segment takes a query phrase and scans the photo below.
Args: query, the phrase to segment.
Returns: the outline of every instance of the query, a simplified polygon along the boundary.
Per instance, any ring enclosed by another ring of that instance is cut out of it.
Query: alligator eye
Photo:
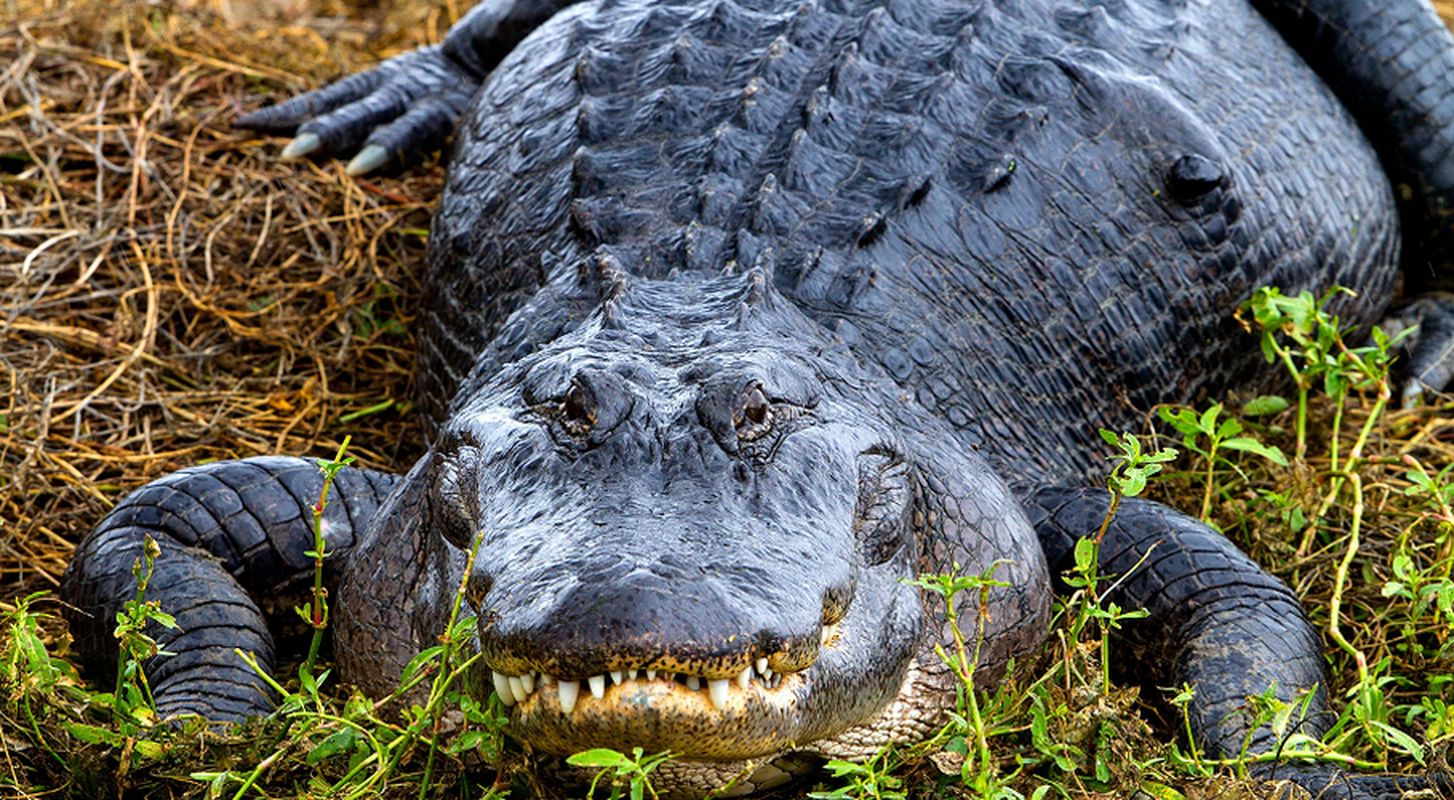
[[[572,433],[578,435],[584,434],[589,427],[595,424],[594,405],[585,386],[578,381],[572,383],[561,403],[562,420],[566,428]]]
[[[772,407],[760,384],[754,383],[741,395],[737,411],[734,415],[733,421],[739,440],[750,441],[760,436],[767,431],[772,413]]]

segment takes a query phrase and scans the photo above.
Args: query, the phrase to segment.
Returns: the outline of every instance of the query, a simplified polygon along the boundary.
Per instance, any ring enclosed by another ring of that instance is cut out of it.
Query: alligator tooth
[[[652,681],[656,679],[657,671],[653,669],[648,669],[645,674],[648,681]]]
[[[727,701],[729,689],[729,680],[725,679],[717,679],[708,681],[708,693],[711,701],[716,710],[722,711]]]
[[[691,675],[686,677],[686,685],[689,690],[694,691],[698,691],[700,688],[700,680],[698,676],[694,675]]]
[[[524,690],[525,695],[528,695],[534,692],[535,688],[535,682],[534,673],[530,672],[520,676],[520,682]]]
[[[633,681],[637,679],[639,670],[634,668],[627,670],[627,678]]]
[[[609,673],[613,683],[613,685],[620,685],[623,681],[623,672],[618,670],[619,671],[612,671]]]
[[[758,673],[768,673],[767,658],[758,658],[755,663],[756,669]]]
[[[598,699],[603,698],[605,689],[605,674],[592,676],[588,680],[590,690],[593,696]]]
[[[579,681],[567,681],[563,680],[558,683],[559,700],[563,712],[567,714],[572,712],[579,694],[580,685]]]
[[[750,665],[742,671],[737,677],[736,681],[739,688],[744,690],[748,688],[753,675],[753,669]]]
[[[509,688],[513,695],[516,702],[522,702],[529,696],[525,690],[520,676],[508,676],[508,682]]]
[[[515,701],[512,689],[506,676],[497,671],[492,671],[492,678],[497,695],[502,703],[507,707],[514,705]]]

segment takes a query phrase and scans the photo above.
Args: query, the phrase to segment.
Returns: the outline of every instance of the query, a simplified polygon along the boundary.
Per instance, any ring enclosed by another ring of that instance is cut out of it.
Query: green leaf
[[[1239,437],[1222,442],[1221,446],[1225,449],[1229,449],[1254,453],[1280,466],[1287,466],[1289,462],[1280,449],[1274,446],[1268,446],[1247,437]]]
[[[1388,738],[1394,747],[1413,758],[1420,764],[1424,764],[1423,747],[1414,739],[1404,732],[1377,720],[1371,719],[1367,721],[1382,731]]]
[[[75,737],[84,742],[95,744],[99,743],[114,746],[123,746],[125,742],[125,737],[107,729],[80,723],[67,723],[67,730]]]
[[[1083,571],[1087,571],[1095,566],[1096,554],[1096,544],[1093,539],[1087,537],[1078,540],[1075,547],[1075,560],[1077,568]]]
[[[357,743],[365,737],[352,727],[345,727],[338,730],[314,747],[304,759],[308,765],[316,765],[339,754],[353,750]]]
[[[1242,415],[1250,417],[1266,416],[1279,413],[1287,409],[1290,405],[1289,401],[1282,397],[1274,395],[1264,395],[1248,401],[1242,408]]]
[[[573,766],[606,768],[623,766],[631,764],[629,759],[620,752],[605,748],[597,748],[577,753],[567,758],[567,763]]]

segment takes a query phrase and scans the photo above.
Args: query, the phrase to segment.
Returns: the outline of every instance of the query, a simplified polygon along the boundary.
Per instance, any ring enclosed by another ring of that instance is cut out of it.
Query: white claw
[[[603,698],[605,689],[605,674],[589,677],[588,682],[591,693],[595,698],[599,699]]]
[[[318,150],[322,143],[321,138],[315,133],[302,133],[297,136],[286,145],[280,155],[280,159],[286,161],[300,159]]]
[[[541,673],[541,686],[549,686],[555,682],[555,678],[547,673]]]
[[[535,691],[535,683],[534,672],[530,673],[526,673],[520,676],[520,682],[527,696]]]
[[[492,678],[496,692],[502,704],[508,707],[515,704],[514,694],[506,676],[497,671],[492,671]]]
[[[637,680],[639,672],[640,671],[634,668],[627,670],[627,675],[628,679],[633,680]]]
[[[753,669],[750,665],[742,671],[737,677],[736,681],[739,688],[744,690],[748,688],[753,675]]]
[[[558,689],[560,705],[564,713],[568,714],[572,712],[577,700],[579,694],[580,684],[578,681],[567,681],[563,680],[558,683]]]
[[[686,678],[686,685],[689,690],[694,691],[698,691],[700,688],[700,677],[693,675],[691,675]]]
[[[721,711],[725,706],[728,698],[729,686],[729,680],[725,679],[717,679],[708,681],[708,693],[711,701],[716,710]]]
[[[618,670],[619,671],[611,671],[610,676],[614,685],[620,685],[623,681],[623,672]]]
[[[508,682],[509,688],[513,695],[516,702],[524,702],[528,695],[524,688],[523,683],[520,676],[508,676]]]
[[[768,671],[767,658],[758,658],[755,663],[756,669],[758,673],[767,673]]]
[[[772,669],[769,668],[762,671],[762,677],[767,681],[771,682],[773,679],[775,674]]]
[[[657,671],[653,669],[649,669],[645,671],[647,681],[654,681],[657,675]]]
[[[364,175],[388,163],[390,159],[390,153],[386,148],[376,145],[367,145],[346,165],[345,170],[346,174],[351,177],[356,177]]]

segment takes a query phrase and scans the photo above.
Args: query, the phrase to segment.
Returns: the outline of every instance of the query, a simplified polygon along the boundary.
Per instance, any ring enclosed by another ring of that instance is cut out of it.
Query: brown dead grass
[[[230,127],[231,120],[270,97],[293,93],[439,35],[449,16],[440,11],[394,15],[375,7],[365,15],[336,3],[160,5],[25,1],[0,3],[0,419],[0,581],[5,595],[55,584],[76,540],[125,492],[188,463],[265,454],[332,454],[346,433],[363,463],[382,469],[405,464],[420,451],[418,425],[407,411],[413,361],[410,319],[425,231],[442,170],[431,165],[395,179],[349,181],[335,162],[287,164],[277,161],[278,143]],[[395,406],[345,423],[342,417],[390,401]]]

